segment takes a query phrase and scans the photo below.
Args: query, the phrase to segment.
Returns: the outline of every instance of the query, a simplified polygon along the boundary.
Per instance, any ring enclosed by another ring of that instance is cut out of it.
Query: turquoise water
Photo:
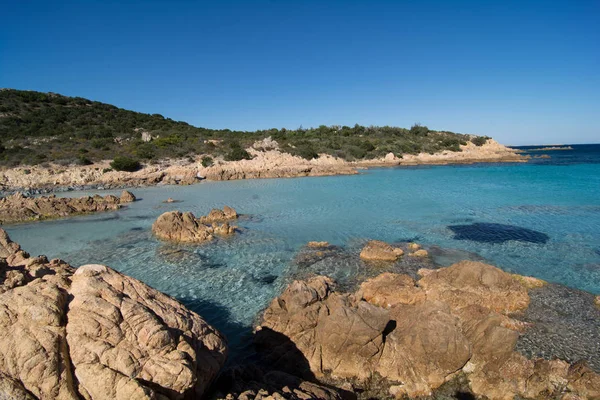
[[[292,261],[300,248],[310,240],[325,241],[357,251],[367,238],[394,242],[414,240],[424,245],[471,252],[508,271],[529,275],[600,294],[600,164],[567,164],[537,163],[384,169],[374,169],[355,176],[213,182],[184,187],[156,187],[132,190],[141,200],[120,211],[71,219],[5,227],[11,237],[32,253],[62,258],[76,266],[87,263],[103,263],[178,298],[212,322],[228,336],[235,350],[259,311],[278,293],[297,267]],[[222,205],[232,206],[245,216],[237,223],[244,231],[233,238],[198,246],[178,246],[162,243],[152,237],[150,227],[155,218],[163,212],[175,209],[202,214]],[[481,240],[458,240],[450,225],[506,224],[514,238],[491,240],[484,234]],[[530,229],[547,236],[547,240],[528,241],[515,227]],[[434,261],[444,264],[456,261],[457,257],[441,256]],[[182,201],[174,204],[161,203],[169,196]]]

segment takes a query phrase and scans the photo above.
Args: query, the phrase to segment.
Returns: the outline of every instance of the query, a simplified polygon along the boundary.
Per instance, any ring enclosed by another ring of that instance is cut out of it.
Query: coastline
[[[122,172],[110,170],[110,161],[106,160],[87,166],[64,166],[52,164],[46,167],[37,166],[12,168],[0,170],[0,191],[6,194],[22,191],[32,194],[42,194],[75,190],[98,189],[116,189],[162,185],[188,185],[198,183],[204,180],[212,181],[229,180],[344,175],[358,174],[360,170],[376,167],[386,167],[511,162],[527,162],[529,158],[521,155],[515,150],[490,139],[481,147],[470,143],[461,147],[461,152],[446,151],[433,154],[422,153],[415,155],[408,155],[398,158],[391,153],[382,158],[356,161],[350,162],[324,154],[316,159],[308,160],[275,150],[263,151],[248,149],[249,153],[254,157],[250,160],[228,161],[216,159],[214,165],[207,167],[201,165],[202,155],[197,156],[193,159],[162,160],[154,164],[145,165],[141,170],[134,172]]]

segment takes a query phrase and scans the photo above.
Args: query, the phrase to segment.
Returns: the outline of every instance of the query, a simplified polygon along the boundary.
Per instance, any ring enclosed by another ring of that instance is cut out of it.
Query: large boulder
[[[386,273],[364,282],[356,293],[338,293],[331,279],[321,276],[293,282],[265,311],[257,331],[257,346],[273,366],[303,376],[310,376],[339,386],[349,381],[362,390],[372,390],[375,381],[381,394],[399,398],[431,395],[434,390],[458,376],[464,376],[473,395],[500,400],[517,398],[536,399],[558,398],[564,394],[576,398],[600,398],[600,376],[583,364],[572,364],[559,360],[529,359],[514,350],[521,331],[528,329],[528,324],[515,319],[515,315],[527,308],[529,303],[528,288],[537,288],[541,283],[535,280],[511,275],[495,267],[477,262],[460,262],[447,268],[421,271],[424,275],[417,283],[407,275]]]
[[[226,348],[223,337],[196,314],[188,310],[178,302],[138,281],[101,265],[85,265],[77,269],[72,278],[70,293],[72,298],[68,307],[69,322],[66,327],[71,359],[79,385],[79,392],[90,398],[122,398],[129,397],[146,398],[154,387],[167,389],[180,395],[192,391],[199,398],[219,371],[225,360]],[[106,382],[112,382],[112,386],[107,388]]]
[[[165,399],[200,398],[225,362],[227,351],[225,339],[199,316],[171,298],[134,279],[123,275],[105,266],[87,265],[76,270],[60,259],[48,261],[44,256],[30,257],[0,229],[0,398],[77,399]]]
[[[123,190],[120,196],[119,201],[121,204],[126,203],[132,202],[136,201],[136,198],[134,194],[129,191],[125,190]]]
[[[363,248],[360,254],[360,257],[365,260],[376,261],[395,261],[404,254],[403,250],[399,248],[396,248],[382,241],[372,240],[367,243]]]
[[[225,221],[237,218],[237,213],[231,208],[225,206],[224,210],[212,210],[208,216],[202,216],[197,218],[190,212],[173,211],[164,213],[157,218],[152,227],[153,233],[160,239],[179,242],[192,243],[197,243],[209,241],[214,239],[215,235],[222,236],[229,236],[236,232],[237,227],[231,226]]]

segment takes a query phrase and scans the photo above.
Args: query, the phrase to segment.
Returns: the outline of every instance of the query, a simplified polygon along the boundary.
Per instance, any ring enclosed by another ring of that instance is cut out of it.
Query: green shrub
[[[213,158],[209,156],[203,156],[201,160],[201,165],[204,167],[210,167],[212,164],[213,166]]]
[[[471,139],[471,142],[477,146],[483,146],[487,141],[490,138],[486,136],[478,136],[476,137]]]
[[[225,160],[230,161],[237,161],[242,160],[244,159],[249,160],[252,158],[248,152],[240,147],[235,147],[237,148],[233,148],[230,152],[225,155]]]
[[[146,159],[149,160],[154,158],[155,157],[155,153],[154,146],[149,143],[145,143],[140,145],[135,149],[135,152],[136,156],[142,159]]]
[[[119,171],[133,172],[139,170],[141,167],[139,161],[126,157],[119,156],[114,158],[110,165],[114,170]]]
[[[297,146],[294,152],[294,154],[305,159],[309,160],[314,159],[319,157],[318,153],[316,152],[311,144],[302,144],[298,146]]]
[[[423,126],[417,123],[410,128],[410,134],[412,134],[418,136],[427,136],[429,132],[429,130],[427,126]]]
[[[353,158],[358,159],[362,159],[367,155],[367,151],[364,148],[356,146],[352,146],[348,148],[348,152]]]
[[[90,165],[94,163],[88,158],[82,155],[78,159],[78,164],[81,165]]]

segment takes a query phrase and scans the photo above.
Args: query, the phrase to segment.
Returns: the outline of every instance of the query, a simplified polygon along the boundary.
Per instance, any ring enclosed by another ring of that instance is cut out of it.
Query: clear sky
[[[309,1],[94,1],[0,0],[0,87],[46,91],[84,97],[143,112],[157,113],[202,127],[252,130],[261,128],[356,124],[410,126],[417,121],[431,128],[490,135],[507,144],[600,142],[600,1],[485,1]]]

